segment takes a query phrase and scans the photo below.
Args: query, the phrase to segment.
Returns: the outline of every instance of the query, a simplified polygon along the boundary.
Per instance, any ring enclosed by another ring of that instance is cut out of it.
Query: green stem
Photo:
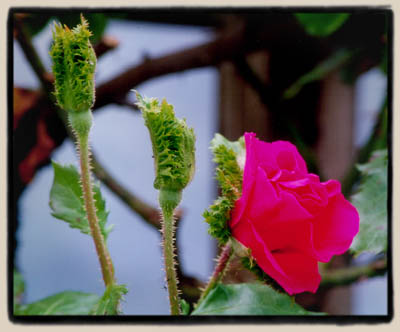
[[[81,177],[83,194],[87,216],[89,223],[97,254],[100,262],[103,279],[106,287],[114,283],[114,270],[110,255],[105,244],[104,239],[99,226],[93,195],[93,191],[90,172],[90,155],[88,139],[88,134],[84,135],[76,135],[80,158]]]
[[[175,269],[174,250],[174,224],[173,209],[163,207],[163,205],[161,204],[163,216],[162,229],[162,237],[163,247],[165,266],[166,277],[169,296],[171,315],[180,315],[180,311],[178,289],[177,285],[178,283],[177,277]],[[161,190],[160,194],[163,192]]]
[[[229,263],[232,256],[233,252],[232,248],[229,242],[223,247],[223,248],[221,253],[218,259],[217,264],[213,273],[196,306],[198,306],[215,286],[216,286],[218,282],[220,282],[223,277],[229,266]]]
[[[360,266],[352,266],[348,267],[325,272],[321,273],[322,279],[321,286],[328,288],[339,286],[347,285],[362,279],[367,278],[383,275],[387,272],[387,263],[386,259],[380,259],[382,260],[375,261],[369,264]]]

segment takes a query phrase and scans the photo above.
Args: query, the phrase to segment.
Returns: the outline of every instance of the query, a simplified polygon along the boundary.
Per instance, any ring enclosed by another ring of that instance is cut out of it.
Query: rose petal
[[[314,222],[314,245],[319,257],[319,260],[326,262],[330,260],[333,255],[341,254],[348,250],[354,237],[359,232],[359,218],[358,213],[354,206],[347,201],[342,194],[338,194],[335,196],[331,197],[328,205],[321,214],[317,216]]]
[[[275,259],[285,272],[288,277],[280,275],[274,271],[267,273],[272,277],[291,295],[307,291],[315,293],[320,283],[321,279],[318,269],[318,261],[310,256],[305,255],[300,252],[292,250],[282,250],[284,251],[274,252],[273,255]]]
[[[278,209],[276,214],[269,216],[270,218],[269,223],[279,223],[288,221],[299,220],[306,220],[312,218],[312,216],[307,210],[303,208],[299,202],[293,194],[289,192],[281,191],[279,195],[280,200]]]
[[[261,261],[268,260],[269,264],[281,274],[285,275],[284,271],[280,267],[273,257],[270,251],[253,226],[248,220],[242,219],[239,223],[238,222],[232,230],[233,237],[246,247],[251,249],[252,255],[256,260],[256,261],[261,260]]]
[[[276,223],[262,229],[255,226],[255,227],[262,239],[268,244],[268,248],[272,251],[279,250],[286,250],[290,249],[297,250],[301,252],[317,259],[317,254],[314,247],[313,224],[308,220],[291,220],[286,222]]]
[[[271,143],[264,142],[257,139],[255,133],[245,133],[246,153],[246,165],[250,162],[254,167],[254,164],[263,166],[267,173],[268,177],[274,176],[276,171],[283,170],[293,171],[295,170],[301,172],[299,173],[307,174],[307,168],[305,162],[294,145],[289,142],[283,141],[278,141]]]
[[[252,256],[263,271],[276,281],[290,294],[300,293],[306,291],[315,292],[319,285],[321,278],[318,272],[318,265],[317,260],[300,252],[289,249],[275,252],[270,251],[261,237],[250,222],[241,220],[232,231],[234,237],[245,246],[251,249]]]
[[[263,217],[265,215],[269,215],[277,206],[280,201],[275,190],[273,186],[270,182],[264,170],[260,167],[258,167],[256,176],[248,201],[245,214],[248,219],[252,220],[256,220]]]
[[[329,197],[331,197],[341,193],[341,185],[339,181],[335,180],[329,180],[321,184],[327,191]]]
[[[243,177],[242,190],[242,196],[235,202],[235,206],[233,210],[231,222],[232,227],[238,222],[242,215],[246,206],[247,202],[252,190],[256,175],[258,166],[256,158],[253,147],[255,133],[245,133],[246,155],[246,160]]]
[[[285,141],[278,141],[271,143],[271,147],[279,166],[284,169],[291,170],[297,170],[303,173],[307,173],[307,169],[306,164],[295,146],[289,142]],[[260,142],[266,144],[265,142],[259,141]]]

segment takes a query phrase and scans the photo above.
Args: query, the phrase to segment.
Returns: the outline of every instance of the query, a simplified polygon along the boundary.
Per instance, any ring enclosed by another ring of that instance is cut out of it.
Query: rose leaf
[[[324,37],[331,34],[341,27],[351,14],[348,13],[298,13],[294,14],[299,23],[300,23],[309,35],[320,37]]]
[[[19,315],[89,315],[90,312],[99,300],[98,296],[94,294],[85,293],[73,291],[66,291],[45,298],[36,302],[31,303],[23,307],[17,312],[14,314]]]
[[[50,193],[50,206],[52,210],[52,214],[55,218],[63,220],[69,224],[71,228],[79,229],[83,234],[90,234],[90,229],[85,210],[82,189],[80,183],[80,176],[76,168],[72,165],[63,166],[53,161],[52,163],[54,171],[54,181]],[[109,213],[110,212],[106,210],[105,201],[101,194],[99,184],[94,184],[94,196],[97,216],[99,221],[100,228],[105,240],[112,229],[112,226],[106,227],[107,218]]]
[[[242,283],[244,284],[232,284],[228,285],[218,284],[206,297],[192,313],[192,315],[324,315],[324,313],[309,312],[293,301],[291,297],[286,294],[278,292],[266,285],[258,284]]]
[[[353,195],[351,200],[359,212],[360,220],[360,229],[358,234],[355,238],[351,248],[357,256],[363,252],[370,252],[376,254],[387,251],[387,227],[388,223],[387,210],[387,193],[388,189],[387,185],[388,159],[387,150],[376,150],[373,154],[369,162],[358,167],[362,174],[361,184],[357,193]]]

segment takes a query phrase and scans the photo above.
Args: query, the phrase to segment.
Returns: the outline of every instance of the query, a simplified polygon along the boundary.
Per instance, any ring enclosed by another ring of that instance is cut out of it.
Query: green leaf
[[[93,307],[99,301],[99,297],[97,295],[93,294],[71,291],[67,291],[53,295],[25,306],[15,315],[89,315],[89,314]]]
[[[184,299],[180,299],[179,302],[180,302],[180,306],[182,315],[189,315],[190,311],[190,304],[186,301]]]
[[[324,37],[330,35],[343,25],[344,22],[349,18],[350,14],[348,13],[298,13],[294,14],[298,21],[303,26],[307,33],[313,36]]]
[[[351,248],[355,255],[359,255],[363,252],[370,252],[376,254],[387,251],[387,169],[388,159],[387,150],[378,150],[373,153],[369,162],[358,167],[362,174],[361,184],[357,193],[353,195],[351,200],[357,209],[360,217],[360,229],[358,234],[355,238]]]
[[[218,284],[208,295],[192,313],[192,315],[323,315],[323,313],[316,313],[307,311],[299,305],[295,303],[291,297],[286,294],[280,293],[265,285],[259,284],[245,284],[240,284],[226,285]]]
[[[52,215],[57,218],[65,221],[73,228],[79,229],[82,233],[90,235],[90,229],[84,205],[82,189],[80,183],[80,176],[74,165],[66,165],[64,166],[52,161],[54,172],[54,181],[50,193],[50,206],[53,212]],[[101,194],[99,184],[94,184],[94,195],[96,210],[100,228],[105,240],[106,240],[112,229],[112,226],[106,227],[107,218],[109,213],[106,209],[104,200]]]
[[[121,313],[119,306],[124,294],[126,294],[128,291],[125,285],[116,285],[114,284],[107,287],[105,292],[101,298],[92,309],[91,314],[96,315],[117,315]]]
[[[25,290],[25,286],[23,278],[21,274],[15,269],[14,268],[13,275],[13,303],[14,313],[16,313],[19,309],[22,301],[22,297]]]
[[[355,53],[355,51],[350,51],[345,49],[341,49],[334,53],[329,57],[320,63],[309,72],[303,75],[288,88],[284,91],[283,96],[284,99],[288,99],[292,98],[297,95],[304,86],[312,82],[320,80],[336,69],[348,62]]]

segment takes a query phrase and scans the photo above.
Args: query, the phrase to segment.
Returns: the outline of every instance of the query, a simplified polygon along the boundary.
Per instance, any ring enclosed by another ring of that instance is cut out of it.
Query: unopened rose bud
[[[156,176],[154,183],[154,187],[160,190],[160,198],[163,198],[171,206],[175,205],[176,201],[180,202],[180,193],[192,179],[194,173],[195,163],[195,137],[193,129],[188,127],[185,121],[175,117],[173,106],[167,103],[165,99],[159,104],[158,100],[151,98],[143,98],[140,94],[136,92],[137,102],[138,107],[141,109],[145,123],[149,130],[152,143]]]
[[[92,107],[95,98],[94,89],[94,78],[96,63],[96,57],[89,40],[91,33],[88,29],[88,23],[81,15],[81,23],[71,30],[67,26],[63,26],[56,23],[54,26],[53,35],[54,42],[51,49],[50,53],[53,63],[52,69],[55,77],[55,96],[60,107],[69,112],[80,112],[87,111]]]

